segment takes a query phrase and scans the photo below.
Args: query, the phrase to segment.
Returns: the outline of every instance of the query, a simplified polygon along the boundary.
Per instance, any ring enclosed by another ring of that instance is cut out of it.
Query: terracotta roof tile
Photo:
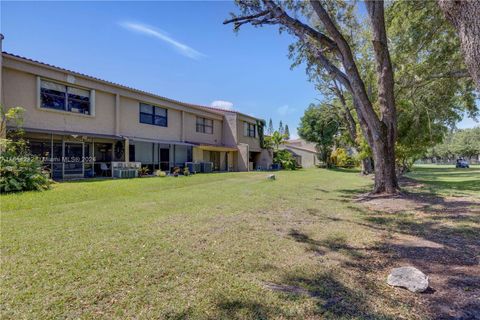
[[[9,56],[20,59],[39,64],[60,70],[66,72],[70,73],[93,80],[103,82],[115,86],[119,87],[139,93],[150,95],[167,101],[180,104],[186,106],[197,108],[202,108],[216,111],[220,112],[241,113],[234,110],[227,110],[208,106],[193,104],[169,98],[150,92],[134,88],[121,84],[102,79],[64,68],[36,60],[4,51],[3,50],[3,55]]]

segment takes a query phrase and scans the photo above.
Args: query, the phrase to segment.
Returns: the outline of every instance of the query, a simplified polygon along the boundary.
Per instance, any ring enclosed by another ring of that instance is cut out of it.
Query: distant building
[[[313,167],[319,164],[318,151],[315,143],[308,142],[302,139],[292,139],[294,140],[289,140],[284,143],[280,148],[288,151],[294,156],[298,165],[304,168],[308,168]]]

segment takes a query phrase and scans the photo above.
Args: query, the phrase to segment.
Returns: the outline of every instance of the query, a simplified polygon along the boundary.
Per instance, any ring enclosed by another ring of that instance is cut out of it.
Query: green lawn
[[[469,169],[463,168],[456,168],[452,165],[416,165],[412,174],[406,174],[413,177],[426,185],[428,191],[439,194],[452,196],[467,195],[480,196],[480,165],[472,165]]]
[[[1,313],[3,319],[84,318],[170,318],[174,319],[291,318],[368,318],[395,319],[401,316],[409,318],[417,303],[397,294],[381,280],[386,276],[381,266],[364,262],[373,255],[367,248],[376,246],[382,239],[377,228],[367,221],[364,210],[350,200],[353,194],[370,189],[371,179],[358,176],[358,172],[312,169],[289,172],[278,172],[276,181],[266,181],[267,173],[234,173],[197,175],[192,177],[88,181],[55,184],[51,191],[1,195]],[[472,192],[478,190],[479,169],[458,172],[470,174],[451,180],[436,169],[420,168],[417,175],[424,181],[433,181],[437,190],[453,187],[462,188],[461,180],[467,179]]]

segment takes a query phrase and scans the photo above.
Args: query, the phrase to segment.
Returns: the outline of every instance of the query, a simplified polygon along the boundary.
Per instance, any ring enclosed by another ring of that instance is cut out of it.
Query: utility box
[[[211,162],[202,162],[201,165],[201,172],[204,173],[212,173],[213,171],[213,163]]]
[[[192,174],[193,172],[193,174],[202,172],[201,165],[201,163],[190,162],[186,162],[185,165]]]

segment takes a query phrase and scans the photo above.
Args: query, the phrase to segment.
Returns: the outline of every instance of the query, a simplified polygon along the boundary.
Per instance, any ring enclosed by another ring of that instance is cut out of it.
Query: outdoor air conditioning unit
[[[191,173],[198,173],[202,172],[201,165],[200,163],[190,162],[186,162],[185,165]]]
[[[204,173],[212,173],[213,171],[213,163],[211,162],[202,162],[201,165],[201,172]]]

